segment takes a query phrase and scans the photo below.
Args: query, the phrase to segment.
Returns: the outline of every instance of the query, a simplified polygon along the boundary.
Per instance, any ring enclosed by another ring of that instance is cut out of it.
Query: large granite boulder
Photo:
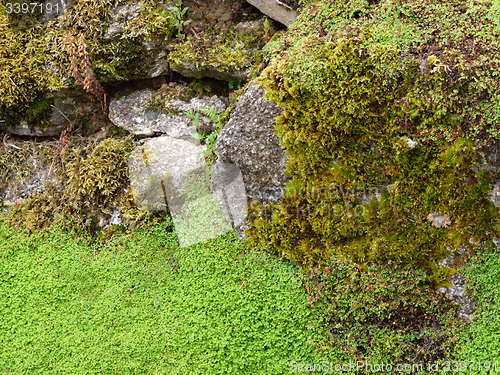
[[[277,203],[281,201],[285,188],[285,184],[288,180],[284,173],[286,166],[287,158],[284,148],[279,145],[279,141],[275,133],[275,118],[282,114],[282,109],[274,103],[264,100],[264,88],[259,88],[256,83],[252,82],[238,103],[232,117],[221,131],[217,141],[216,148],[219,158],[218,163],[234,163],[241,169],[249,202],[255,200],[261,203],[273,202]]]

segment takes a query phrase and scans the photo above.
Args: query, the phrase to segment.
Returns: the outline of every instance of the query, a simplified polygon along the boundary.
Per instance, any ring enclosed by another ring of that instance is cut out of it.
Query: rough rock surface
[[[110,13],[110,17],[111,21],[105,34],[103,39],[109,40],[124,32],[124,28],[125,28],[129,20],[133,19],[139,16],[139,13],[142,7],[138,4],[132,4],[128,5],[121,5],[113,8]]]
[[[443,288],[439,288],[437,292],[444,295],[453,303],[460,306],[458,311],[458,315],[463,318],[466,322],[470,323],[472,316],[475,311],[475,308],[473,304],[465,294],[465,277],[459,273],[455,273],[449,277],[449,280],[452,285],[451,287]],[[468,252],[466,248],[461,247],[457,251],[453,252],[438,264],[442,267],[447,267],[452,268],[455,260],[466,256]]]
[[[100,104],[91,102],[89,96],[82,90],[63,89],[58,91],[46,94],[46,98],[52,101],[55,108],[52,108],[48,126],[33,126],[24,121],[12,127],[2,127],[0,124],[0,129],[12,134],[24,136],[42,137],[49,136],[59,136],[63,130],[67,128],[69,124],[68,120],[77,123],[88,122],[95,114],[101,111]]]
[[[146,39],[141,42],[144,49],[144,55],[148,58],[140,63],[144,65],[151,65],[152,67],[148,70],[146,74],[139,77],[128,77],[129,79],[146,78],[154,78],[169,73],[169,66],[167,58],[167,53],[165,49],[168,41],[168,36],[155,36],[149,40]],[[109,26],[104,36],[104,40],[111,42],[119,42],[131,22],[140,15],[142,8],[142,4],[130,4],[117,6],[111,9],[109,16]],[[110,81],[114,79],[108,77],[102,77],[100,81]]]
[[[230,54],[237,60],[236,55],[247,56],[244,58],[250,62],[257,49],[255,42],[249,45],[245,45],[241,40],[234,40],[229,49],[221,50],[214,49],[214,45],[210,44],[207,46],[200,44],[204,41],[195,39],[193,42],[197,49],[201,49],[205,52],[195,58],[185,55],[181,56],[179,60],[170,56],[171,68],[184,76],[199,79],[206,77],[226,81],[239,81],[248,82],[250,78],[250,68],[237,69],[232,64],[220,65],[219,62],[223,59],[219,54],[226,55]],[[263,17],[257,20],[241,22],[235,25],[232,31],[237,34],[260,36],[264,29],[265,18]],[[221,43],[214,39],[213,44]],[[224,59],[229,58],[224,55]]]
[[[177,66],[173,69],[177,72],[186,77],[201,79],[202,78],[211,78],[224,81],[228,81],[241,80],[247,82],[250,74],[249,69],[239,70],[218,71],[215,67],[210,67],[200,68],[196,67],[194,63],[185,62],[182,64]]]
[[[56,184],[54,173],[51,173],[50,167],[41,165],[37,160],[37,158],[32,156],[28,158],[26,164],[32,168],[32,173],[30,178],[24,183],[17,183],[14,177],[13,178],[0,182],[0,199],[4,200],[4,204],[8,206],[13,205],[17,202],[30,197],[37,193],[42,195],[46,188],[46,184]]]
[[[247,203],[245,187],[240,169],[236,164],[224,163],[219,162],[214,165],[211,170],[211,189],[213,194],[216,198],[221,207],[221,209],[228,221],[239,231],[247,218]]]
[[[159,210],[165,210],[167,202],[164,189],[165,185],[164,176],[168,173],[172,178],[171,182],[176,189],[182,192],[186,177],[191,172],[205,166],[203,159],[203,147],[194,139],[191,141],[183,139],[177,139],[166,136],[146,139],[144,144],[133,151],[129,159],[128,164],[131,185],[136,203],[138,207],[152,211]]]
[[[222,113],[226,108],[225,103],[215,95],[211,97],[199,98],[192,98],[189,103],[179,99],[173,99],[165,104],[165,111],[156,108],[148,108],[148,104],[150,104],[153,97],[153,91],[149,89],[137,91],[125,97],[111,101],[109,111],[109,118],[115,125],[137,135],[151,136],[156,133],[169,135],[174,138],[188,137],[195,133],[196,129],[193,125],[193,120],[184,113],[193,110],[198,111],[215,107],[218,114]],[[210,118],[200,113],[199,118],[199,126],[206,127],[211,122]]]
[[[274,133],[275,118],[282,114],[282,109],[274,103],[264,100],[264,89],[258,87],[257,83],[252,82],[238,103],[232,117],[221,131],[217,141],[216,148],[219,158],[218,163],[235,163],[241,170],[247,193],[247,198],[251,201],[255,200],[260,203],[275,202],[280,202],[285,188],[285,184],[288,180],[284,173],[287,159],[284,149],[279,143],[278,137]]]
[[[281,2],[274,0],[247,0],[247,2],[258,8],[261,12],[265,14],[271,18],[283,24],[288,27],[290,25],[296,20],[298,13],[293,8],[291,9],[287,6]]]

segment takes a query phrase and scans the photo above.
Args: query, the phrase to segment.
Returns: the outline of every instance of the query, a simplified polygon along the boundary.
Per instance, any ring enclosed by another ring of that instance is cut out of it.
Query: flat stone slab
[[[196,133],[196,129],[193,125],[194,121],[183,112],[198,111],[205,109],[216,108],[218,113],[222,113],[226,107],[223,101],[215,95],[211,97],[201,98],[193,98],[188,102],[178,99],[174,99],[165,104],[164,111],[147,107],[153,97],[153,91],[149,89],[145,89],[133,93],[127,96],[111,101],[109,109],[109,118],[115,125],[137,135],[147,136],[151,136],[155,134],[165,134],[173,138],[189,137],[194,133]],[[204,126],[210,123],[211,120],[206,116],[200,114],[199,119],[200,126]]]
[[[296,20],[298,13],[296,10],[288,8],[288,6],[280,1],[274,0],[247,0],[247,2],[259,9],[262,13],[279,22],[288,27],[290,25]]]

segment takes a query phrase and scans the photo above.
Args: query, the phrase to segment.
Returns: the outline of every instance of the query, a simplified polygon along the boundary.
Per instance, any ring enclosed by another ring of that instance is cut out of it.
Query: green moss
[[[206,67],[213,67],[220,71],[241,70],[249,65],[247,54],[240,44],[236,44],[233,50],[231,41],[227,41],[223,44],[209,48],[204,51],[195,49],[195,44],[192,37],[188,37],[187,42],[175,46],[174,51],[169,54],[169,61],[173,70],[184,64],[193,64],[197,70],[201,70]]]
[[[48,145],[37,150],[36,156],[39,160],[40,166],[48,169],[50,165],[51,176],[43,194],[37,194],[10,208],[15,216],[36,227],[44,227],[50,224],[56,215],[62,216],[70,226],[84,227],[88,217],[101,217],[112,214],[114,209],[119,209],[123,222],[135,226],[148,221],[153,222],[164,216],[165,212],[155,213],[139,210],[135,204],[128,177],[128,158],[134,145],[132,138],[120,139],[108,138],[97,144],[93,142],[79,145],[73,144],[66,150],[62,150],[60,158],[56,152],[56,145]],[[27,156],[32,154],[34,146],[30,143],[25,143],[20,150],[0,153],[0,177],[14,178],[20,184],[32,175],[32,166],[26,164]]]
[[[466,289],[474,300],[474,305],[477,309],[470,325],[458,335],[454,353],[456,360],[462,361],[468,358],[474,358],[484,364],[481,372],[478,365],[472,368],[474,373],[488,373],[488,367],[493,368],[493,364],[496,360],[497,372],[499,367],[500,356],[496,348],[500,343],[499,329],[500,325],[499,319],[500,313],[500,248],[496,246],[491,246],[480,256],[474,257],[473,261],[461,270],[466,279]],[[486,368],[484,363],[489,361]]]
[[[320,362],[323,358],[309,344],[310,337],[316,334],[318,319],[312,317],[304,300],[305,296],[296,268],[249,249],[232,232],[211,241],[185,248],[179,248],[176,233],[166,232],[166,225],[172,225],[172,221],[144,230],[127,231],[98,245],[86,232],[71,235],[56,225],[45,231],[29,230],[23,222],[17,228],[11,217],[0,217],[0,316],[1,338],[10,344],[1,350],[0,367],[7,372],[19,374],[32,372],[82,375],[97,372],[105,374],[132,373],[209,375],[222,374],[254,375],[259,374],[289,375],[291,358],[302,363]]]
[[[47,113],[47,101],[41,98],[48,89],[61,86],[61,79],[47,67],[51,61],[51,57],[48,53],[46,43],[50,42],[50,37],[42,38],[42,32],[37,26],[22,30],[7,28],[8,18],[0,13],[0,28],[2,32],[2,42],[0,46],[0,117],[4,126],[12,126],[23,120],[30,122],[37,120],[39,116]]]
[[[481,161],[478,151],[499,140],[496,111],[499,82],[493,79],[496,70],[498,33],[485,19],[489,12],[487,7],[474,6],[470,13],[476,28],[470,31],[482,45],[479,52],[467,51],[453,28],[442,29],[432,41],[442,46],[438,48],[428,39],[421,37],[423,28],[448,22],[447,16],[459,20],[458,8],[425,3],[438,14],[427,20],[421,2],[409,2],[397,10],[384,1],[375,6],[363,2],[347,4],[333,1],[323,7],[318,16],[327,35],[322,36],[304,12],[299,23],[268,49],[274,58],[257,81],[266,89],[266,98],[277,102],[285,111],[276,121],[277,134],[289,154],[287,172],[293,179],[283,203],[255,209],[249,234],[251,243],[292,260],[305,267],[326,262],[333,253],[360,262],[398,260],[428,270],[436,287],[454,270],[439,271],[436,263],[446,255],[448,247],[467,246],[498,236],[498,211],[487,198],[492,176],[485,170],[478,172],[471,168]],[[450,219],[451,224],[435,227],[429,217],[437,213]],[[399,20],[382,28],[373,20],[388,19],[390,13]],[[417,30],[412,34],[398,30],[414,24]],[[380,197],[374,200],[374,187],[380,187]],[[407,139],[418,141],[418,146],[411,148]],[[428,48],[437,48],[440,53],[428,54]]]
[[[0,48],[0,116],[8,126],[13,126],[24,120],[30,121],[34,113],[26,113],[30,106],[38,106],[32,101],[41,99],[48,91],[63,89],[68,82],[62,80],[71,77],[71,69],[63,40],[63,36],[67,33],[76,36],[83,26],[87,51],[99,78],[103,76],[116,80],[144,78],[155,63],[142,43],[153,39],[169,37],[173,29],[171,16],[166,9],[166,3],[159,3],[151,0],[141,3],[139,14],[125,25],[123,34],[111,41],[103,39],[106,31],[105,23],[110,21],[109,14],[113,6],[140,4],[136,1],[120,0],[90,0],[76,3],[57,19],[57,23],[53,20],[45,25],[33,25],[22,29],[11,27],[5,12],[0,15],[3,42]],[[44,123],[35,123],[38,127]]]
[[[169,55],[169,61],[173,70],[184,64],[193,64],[195,68],[201,70],[209,68],[214,68],[222,72],[234,70],[242,70],[249,67],[254,78],[262,63],[260,51],[263,45],[264,29],[262,23],[257,29],[247,33],[238,33],[234,30],[230,30],[225,34],[220,35],[216,33],[212,33],[210,29],[207,32],[208,40],[212,41],[212,46],[208,48],[204,46],[205,40],[189,37],[184,43],[176,45],[173,50]]]

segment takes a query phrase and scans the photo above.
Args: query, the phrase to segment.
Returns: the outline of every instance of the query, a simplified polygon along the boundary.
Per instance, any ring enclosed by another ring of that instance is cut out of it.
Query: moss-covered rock
[[[437,261],[445,256],[448,247],[469,246],[498,235],[498,211],[486,197],[496,168],[472,168],[487,161],[486,151],[499,142],[500,84],[496,77],[498,73],[500,30],[495,19],[500,3],[465,2],[443,3],[410,1],[397,5],[389,1],[348,3],[333,0],[324,2],[309,1],[293,27],[267,50],[275,57],[258,80],[267,92],[267,98],[277,102],[285,111],[277,120],[277,133],[289,154],[287,172],[293,179],[283,203],[256,213],[249,234],[252,243],[285,256],[304,266],[325,262],[333,252],[359,262],[398,260],[432,271],[435,285],[445,282],[448,274],[437,268]],[[366,191],[377,186],[386,186],[379,198],[363,204]],[[432,212],[448,218],[445,225],[435,226],[427,219]]]
[[[117,220],[118,216],[123,223],[129,225],[137,225],[151,217],[154,220],[165,215],[165,212],[153,213],[138,209],[135,204],[128,176],[128,158],[136,143],[130,138],[115,139],[110,138],[100,141],[86,140],[70,143],[67,149],[60,149],[60,145],[55,142],[38,143],[26,141],[7,141],[0,149],[0,198],[4,199],[11,214],[35,227],[42,227],[48,225],[57,217],[61,217],[71,226],[83,228],[90,222],[94,221],[101,226],[113,219]],[[11,202],[13,195],[22,198],[17,202]]]
[[[221,34],[212,29],[207,29],[203,37],[189,37],[185,42],[175,45],[168,57],[172,69],[187,77],[201,78],[206,77],[228,81],[248,81],[252,75],[254,79],[262,63],[260,51],[264,44],[264,19],[253,21],[241,22],[225,33]],[[272,27],[269,36],[274,35],[275,31]]]
[[[161,2],[149,1],[144,2],[123,0],[110,1],[87,0],[76,3],[65,12],[45,23],[29,23],[21,29],[10,24],[5,9],[0,12],[0,26],[4,41],[0,47],[0,117],[1,125],[10,128],[23,123],[30,127],[42,129],[48,125],[47,120],[52,114],[52,108],[48,106],[41,108],[39,104],[44,102],[46,93],[73,86],[72,69],[64,41],[64,35],[69,34],[75,36],[83,31],[87,53],[97,78],[102,81],[125,80],[154,77],[169,72],[166,58],[166,47],[173,28],[173,19],[169,10],[173,5],[172,1]],[[76,56],[78,63],[83,62],[84,56]],[[111,33],[109,29],[110,25],[114,27],[116,33]],[[124,10],[134,9],[133,14]]]

